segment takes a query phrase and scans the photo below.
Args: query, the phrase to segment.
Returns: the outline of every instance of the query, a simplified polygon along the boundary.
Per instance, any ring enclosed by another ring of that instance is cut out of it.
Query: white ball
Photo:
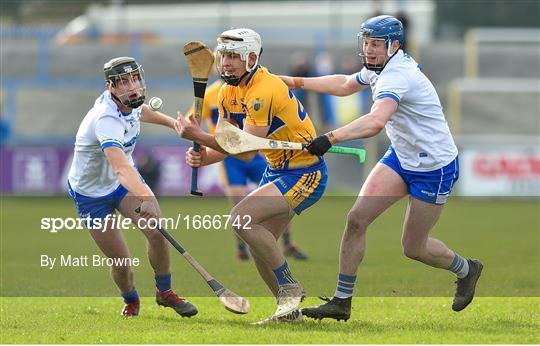
[[[159,110],[162,108],[163,102],[159,97],[152,97],[149,101],[149,106],[155,111]]]

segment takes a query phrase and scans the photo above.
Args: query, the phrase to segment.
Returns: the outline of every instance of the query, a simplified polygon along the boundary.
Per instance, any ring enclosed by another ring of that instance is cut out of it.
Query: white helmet
[[[246,28],[240,28],[236,29],[232,29],[225,31],[218,37],[216,50],[218,55],[226,52],[238,54],[243,62],[244,60],[246,65],[246,70],[249,74],[257,65],[262,51],[262,44],[260,35],[253,30]],[[248,58],[250,53],[254,53],[258,56],[253,67],[249,67],[249,60]],[[227,83],[234,85],[235,81],[231,80],[230,81],[226,80],[222,73],[222,78],[224,78]],[[239,78],[237,86],[243,77],[243,76]],[[221,71],[221,66],[218,65],[218,71]],[[222,64],[221,63],[220,59],[217,59],[218,64]]]

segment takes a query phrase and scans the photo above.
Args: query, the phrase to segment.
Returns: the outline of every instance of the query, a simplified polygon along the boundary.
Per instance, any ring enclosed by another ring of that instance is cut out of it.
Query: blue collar
[[[129,116],[132,112],[133,111],[128,112],[124,112],[120,111],[121,110],[117,108],[118,112],[123,116],[125,117]]]
[[[257,65],[255,68],[250,74],[246,80],[246,86],[248,85],[252,78],[259,68],[260,65]]]

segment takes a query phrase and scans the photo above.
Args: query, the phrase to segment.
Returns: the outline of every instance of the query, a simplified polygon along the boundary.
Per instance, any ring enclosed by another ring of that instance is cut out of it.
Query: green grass
[[[180,255],[171,251],[174,288],[199,306],[200,314],[192,319],[180,319],[171,311],[159,308],[148,298],[144,298],[141,316],[129,321],[120,320],[118,314],[122,304],[105,268],[56,268],[52,270],[40,267],[40,255],[71,254],[75,256],[101,254],[86,231],[63,231],[53,234],[39,229],[42,217],[75,217],[76,213],[71,201],[66,198],[3,197],[1,202],[0,259],[1,343],[401,343],[539,343],[540,300],[540,225],[538,200],[501,200],[451,199],[432,234],[463,255],[482,259],[485,266],[474,303],[460,314],[449,309],[454,289],[452,274],[406,259],[402,254],[400,239],[405,203],[397,203],[370,227],[366,256],[359,271],[352,319],[347,323],[308,321],[301,325],[252,326],[248,323],[265,318],[273,312],[274,304],[251,262],[242,263],[235,259],[234,239],[229,231],[187,231],[183,229],[169,230],[207,270],[233,291],[251,297],[252,311],[246,316],[233,315],[223,309],[205,284]],[[317,304],[316,295],[334,293],[339,243],[347,212],[355,200],[351,197],[328,197],[296,218],[293,224],[293,239],[311,256],[307,262],[289,261],[294,274],[302,283],[310,296],[304,305]],[[228,213],[229,207],[225,199],[166,198],[160,201],[164,216]],[[141,259],[141,267],[134,268],[136,287],[142,296],[151,297],[154,290],[153,275],[147,260],[144,237],[137,231],[125,231],[132,255]]]
[[[182,319],[171,310],[158,307],[149,297],[142,300],[141,316],[124,321],[118,314],[121,305],[118,299],[112,298],[2,298],[2,343],[132,343],[136,344],[169,343],[297,343],[448,343],[539,343],[540,314],[538,298],[478,298],[469,309],[459,313],[451,312],[448,298],[355,298],[353,306],[353,318],[346,323],[326,320],[322,322],[311,320],[299,325],[283,324],[256,326],[249,324],[265,317],[273,312],[273,301],[269,298],[251,298],[255,311],[242,317],[225,311],[214,297],[192,298],[201,311],[195,318]],[[307,303],[316,303],[316,299],[312,298]]]

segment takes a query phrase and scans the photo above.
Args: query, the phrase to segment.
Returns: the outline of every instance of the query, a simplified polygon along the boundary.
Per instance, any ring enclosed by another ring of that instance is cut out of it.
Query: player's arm
[[[213,134],[210,134],[204,131],[196,120],[192,113],[185,117],[181,112],[178,112],[177,122],[174,126],[176,131],[181,137],[185,139],[194,141],[205,147],[210,148],[221,153],[225,154],[225,152],[221,149],[217,143]],[[217,121],[219,125],[219,122],[223,120],[221,119]]]
[[[319,93],[330,94],[338,96],[347,96],[364,89],[367,85],[359,82],[357,78],[357,73],[350,75],[337,74],[317,77],[298,77],[280,76],[280,77],[290,89],[301,88]]]
[[[327,133],[316,138],[308,144],[307,149],[311,154],[321,156],[325,154],[330,149],[332,145],[340,142],[363,138],[368,138],[374,136],[380,132],[393,114],[397,111],[398,103],[394,99],[385,97],[376,100],[369,113],[355,120],[344,126]]]
[[[114,146],[103,147],[104,154],[111,165],[119,181],[127,190],[141,201],[140,210],[140,216],[144,218],[155,218],[159,217],[159,211],[156,207],[155,197],[148,185],[144,184],[138,173],[131,164],[124,152],[120,147]]]
[[[193,147],[190,147],[186,153],[186,163],[191,167],[198,167],[210,165],[219,162],[223,161],[228,155],[220,151],[215,150],[211,148],[207,148],[201,145],[199,152],[194,151]]]
[[[141,121],[147,123],[151,123],[160,125],[168,127],[174,130],[175,129],[174,125],[177,121],[175,119],[158,111],[154,111],[148,105],[144,104],[142,107],[141,116]]]
[[[104,115],[97,120],[95,127],[95,134],[106,157],[113,169],[120,183],[129,191],[136,196],[144,199],[145,198],[153,196],[153,194],[149,187],[142,182],[137,172],[130,162],[124,151],[123,143],[124,139],[124,125],[120,119],[116,116]]]
[[[128,159],[123,150],[116,146],[110,146],[103,149],[104,154],[111,165],[120,183],[130,192],[142,200],[149,200],[154,196],[149,187],[143,183],[139,175]]]
[[[198,167],[210,165],[222,161],[225,157],[230,156],[216,143],[214,135],[208,135],[211,136],[211,140],[209,139],[207,143],[213,144],[209,148],[205,147],[205,144],[201,144],[200,152],[195,152],[192,147],[187,151],[186,156],[186,162],[189,166],[194,167]],[[189,117],[178,120],[181,127],[183,124],[187,126],[192,126],[187,124],[187,122],[190,122]],[[227,121],[235,125],[236,125],[232,120],[219,117],[217,127],[223,121]],[[244,160],[245,153],[234,156],[242,160]]]
[[[344,126],[332,131],[327,134],[331,144],[355,139],[372,137],[380,133],[390,118],[395,112],[397,110],[398,104],[395,100],[389,97],[385,98],[377,99],[374,103],[369,113],[355,120]]]

